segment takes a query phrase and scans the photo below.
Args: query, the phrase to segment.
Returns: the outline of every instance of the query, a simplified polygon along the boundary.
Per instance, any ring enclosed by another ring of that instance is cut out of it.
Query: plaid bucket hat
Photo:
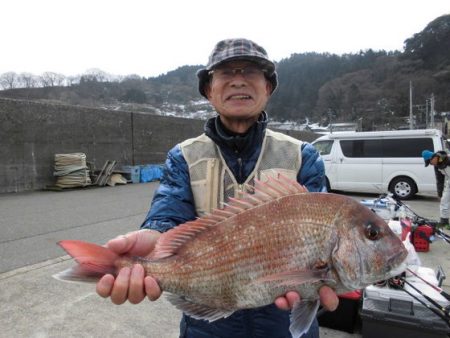
[[[206,68],[201,69],[196,73],[199,80],[199,91],[202,96],[207,97],[204,88],[209,81],[210,78],[209,71],[226,62],[237,60],[245,60],[255,63],[267,71],[266,74],[266,78],[272,83],[272,94],[277,86],[277,74],[275,70],[275,65],[268,57],[268,55],[265,49],[249,39],[237,38],[239,39],[229,39],[223,40],[217,43],[209,57],[208,63]]]

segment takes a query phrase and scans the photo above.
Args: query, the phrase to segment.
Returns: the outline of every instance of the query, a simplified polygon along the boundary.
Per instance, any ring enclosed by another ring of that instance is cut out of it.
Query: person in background
[[[108,242],[107,247],[119,254],[146,256],[152,251],[160,234],[180,224],[194,219],[218,207],[230,197],[236,196],[256,179],[263,180],[275,173],[282,173],[306,186],[309,191],[325,191],[324,178],[324,165],[316,150],[309,144],[267,128],[268,116],[264,109],[278,83],[275,66],[263,48],[254,42],[246,39],[227,39],[217,43],[210,56],[207,67],[198,71],[199,91],[215,108],[217,115],[206,122],[203,135],[182,142],[169,151],[160,185],[154,196],[149,213],[141,226],[142,230],[133,232]],[[196,320],[184,314],[180,326],[180,338],[246,338],[250,337],[279,338],[291,338],[289,330],[290,320],[288,311],[301,297],[295,291],[275,299],[274,304],[259,308],[238,311],[226,318],[211,322]],[[110,297],[113,303],[122,304],[127,300],[133,303],[140,303],[146,296],[151,300],[157,299],[162,293],[156,281],[149,276],[145,277],[143,267],[137,264],[132,268],[122,268],[115,280],[112,275],[106,275],[97,284],[97,293],[103,297]],[[335,310],[339,299],[331,288],[324,286],[319,291],[322,305],[329,310]],[[315,319],[309,330],[303,337],[319,337],[318,323]]]
[[[449,221],[450,213],[450,166],[449,168],[450,163],[448,155],[446,151],[441,151],[433,152],[429,150],[425,150],[422,152],[422,156],[425,162],[425,166],[433,165],[435,171],[437,188],[438,195],[440,198],[440,220],[438,226],[443,227],[450,229]]]

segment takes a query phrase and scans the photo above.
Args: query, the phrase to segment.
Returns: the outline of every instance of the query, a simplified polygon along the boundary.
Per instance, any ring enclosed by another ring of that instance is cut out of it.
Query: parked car
[[[411,199],[416,193],[427,194],[436,194],[436,182],[433,167],[425,167],[421,152],[426,149],[436,151],[445,149],[445,142],[440,131],[435,129],[424,129],[422,130],[404,130],[365,132],[333,133],[322,136],[312,143],[319,152],[324,160],[328,190],[339,190],[352,192],[375,193],[383,193],[390,192],[402,199]]]

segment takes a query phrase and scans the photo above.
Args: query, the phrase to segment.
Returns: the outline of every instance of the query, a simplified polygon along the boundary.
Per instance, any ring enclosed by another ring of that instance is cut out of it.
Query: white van
[[[425,167],[421,152],[426,149],[434,152],[445,149],[441,131],[433,129],[424,130],[407,130],[364,132],[351,132],[333,133],[322,136],[312,143],[319,152],[324,160],[328,190],[338,190],[354,192],[381,193],[391,192],[402,199],[409,199],[417,193],[437,195],[435,174],[432,166]]]

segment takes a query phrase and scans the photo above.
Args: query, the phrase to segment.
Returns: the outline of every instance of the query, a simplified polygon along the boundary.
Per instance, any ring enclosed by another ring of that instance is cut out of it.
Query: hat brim
[[[234,61],[248,61],[256,64],[267,71],[269,75],[271,74],[275,71],[275,67],[274,63],[266,59],[257,56],[249,55],[239,55],[235,56],[232,56],[210,65],[206,68],[208,71],[213,69],[225,63],[231,62]]]
[[[197,71],[197,76],[199,80],[198,83],[198,89],[201,95],[207,98],[207,96],[204,88],[209,81],[209,75],[208,72],[210,71],[204,68]]]

